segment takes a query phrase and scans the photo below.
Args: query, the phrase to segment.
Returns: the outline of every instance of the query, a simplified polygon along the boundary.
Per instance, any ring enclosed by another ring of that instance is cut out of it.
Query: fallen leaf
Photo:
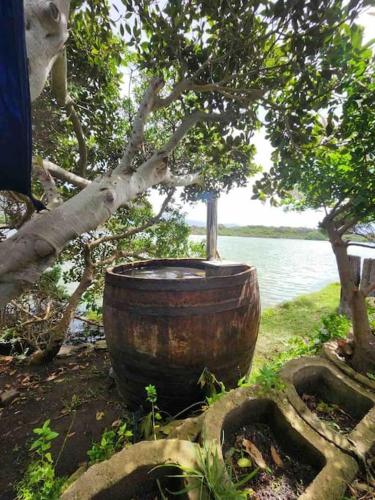
[[[104,412],[98,411],[96,413],[96,419],[97,421],[101,421],[102,420],[104,416]]]
[[[69,438],[75,435],[76,433],[77,432],[72,432],[68,434],[67,437],[68,438]]]
[[[279,454],[273,445],[271,445],[271,455],[274,462],[278,467],[282,468],[284,465],[284,464]]]
[[[246,451],[252,459],[260,469],[267,469],[267,465],[260,451],[255,445],[254,443],[247,439],[243,439],[242,444]]]
[[[1,363],[6,363],[8,364],[12,362],[13,360],[13,356],[0,356]]]
[[[112,423],[112,427],[115,428],[119,427],[121,425],[122,421],[119,419],[117,420],[116,420]]]
[[[49,376],[47,377],[46,381],[52,381],[56,379],[60,374],[55,372],[56,373],[53,373]]]

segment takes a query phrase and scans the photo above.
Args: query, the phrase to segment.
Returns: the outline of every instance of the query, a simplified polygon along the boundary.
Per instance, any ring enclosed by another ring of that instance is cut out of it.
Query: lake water
[[[219,252],[222,259],[246,263],[255,266],[257,270],[261,296],[262,307],[269,307],[294,298],[299,295],[318,290],[328,284],[339,280],[335,259],[329,242],[324,241],[241,237],[219,236],[218,241]],[[375,250],[351,246],[349,252],[351,254],[375,258]],[[193,235],[192,237],[195,241],[204,239],[203,236]]]

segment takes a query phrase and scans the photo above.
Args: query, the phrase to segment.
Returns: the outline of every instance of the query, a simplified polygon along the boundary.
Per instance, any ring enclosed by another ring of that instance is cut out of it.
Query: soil
[[[238,481],[257,467],[253,460],[253,465],[249,468],[242,468],[238,466],[238,460],[241,456],[250,458],[244,449],[242,445],[244,439],[248,440],[257,447],[267,466],[265,470],[260,469],[253,479],[246,483],[242,489],[253,489],[253,494],[249,497],[254,500],[288,499],[289,500],[297,499],[308,485],[313,481],[319,471],[310,466],[303,463],[294,457],[287,454],[279,445],[271,429],[268,425],[261,423],[254,423],[243,427],[233,435],[231,437],[224,447],[224,456],[228,458],[228,452],[234,448],[237,449],[229,459],[229,463],[232,473],[234,481]],[[281,462],[277,465],[271,453],[271,446],[275,450]]]
[[[355,419],[336,404],[330,404],[317,398],[315,395],[303,394],[302,398],[307,406],[318,418],[331,427],[333,430],[342,434],[346,434],[352,431],[357,424],[357,420]]]
[[[55,458],[60,454],[56,469],[58,476],[69,476],[78,469],[81,464],[87,461],[87,451],[91,446],[93,441],[98,441],[105,428],[110,428],[112,424],[122,418],[131,417],[119,399],[113,380],[108,376],[110,366],[107,350],[97,350],[93,347],[83,349],[65,347],[66,357],[58,357],[48,365],[34,367],[16,364],[16,358],[9,356],[0,356],[0,396],[13,391],[13,398],[6,402],[4,407],[0,407],[0,444],[1,456],[0,479],[0,500],[15,499],[14,486],[22,477],[30,460],[29,446],[36,436],[32,431],[35,427],[40,427],[47,418],[51,420],[50,427],[59,433],[58,438],[53,442],[52,453]]]

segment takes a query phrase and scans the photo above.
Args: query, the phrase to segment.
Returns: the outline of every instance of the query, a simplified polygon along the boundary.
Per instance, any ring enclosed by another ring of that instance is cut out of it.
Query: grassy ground
[[[323,315],[336,311],[339,301],[340,288],[338,284],[331,284],[319,291],[306,295],[301,296],[292,301],[286,302],[276,307],[265,309],[262,314],[261,324],[253,366],[258,368],[267,361],[283,350],[287,341],[293,336],[305,336],[320,324],[320,320]]]

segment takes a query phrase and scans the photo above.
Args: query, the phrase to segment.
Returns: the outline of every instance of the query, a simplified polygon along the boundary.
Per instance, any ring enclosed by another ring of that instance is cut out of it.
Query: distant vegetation
[[[280,227],[256,226],[240,226],[228,227],[220,224],[218,228],[219,235],[226,236],[258,237],[271,238],[303,239],[308,240],[327,240],[327,238],[323,232],[317,229],[306,228]],[[193,225],[191,229],[192,234],[202,235],[206,235],[206,229],[207,228]]]

